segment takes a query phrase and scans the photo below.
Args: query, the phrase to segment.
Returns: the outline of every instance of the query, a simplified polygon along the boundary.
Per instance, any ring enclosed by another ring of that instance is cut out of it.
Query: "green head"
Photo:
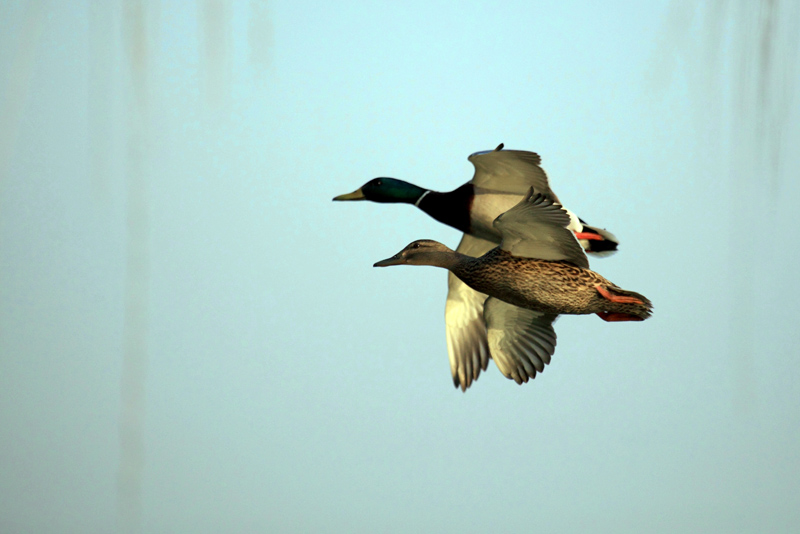
[[[352,193],[340,195],[333,198],[334,201],[355,200],[368,200],[381,203],[404,203],[415,204],[426,191],[426,190],[413,184],[397,179],[386,177],[379,177],[371,180]]]

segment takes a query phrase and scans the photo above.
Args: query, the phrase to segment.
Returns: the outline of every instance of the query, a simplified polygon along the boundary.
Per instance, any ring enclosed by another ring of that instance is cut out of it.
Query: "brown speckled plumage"
[[[622,289],[595,272],[588,269],[581,268],[564,261],[551,261],[516,257],[498,247],[478,259],[460,255],[451,271],[473,289],[493,296],[516,306],[553,314],[587,314],[609,312],[629,314],[644,319],[650,316],[652,307],[650,301],[640,294]],[[615,295],[635,297],[641,300],[644,304],[615,303],[601,296],[596,288],[599,284]]]
[[[495,219],[493,225],[502,235],[501,246],[486,251],[485,240],[469,236],[463,238],[458,253],[433,240],[417,240],[393,256],[375,263],[376,268],[397,265],[429,265],[448,269],[451,273],[445,317],[448,328],[448,348],[455,385],[465,389],[475,379],[490,355],[503,375],[521,385],[544,370],[554,354],[557,340],[553,323],[560,314],[596,314],[606,322],[645,320],[651,315],[652,305],[643,295],[622,289],[590,269],[585,253],[570,228],[570,214],[551,198],[531,189],[522,201]]]

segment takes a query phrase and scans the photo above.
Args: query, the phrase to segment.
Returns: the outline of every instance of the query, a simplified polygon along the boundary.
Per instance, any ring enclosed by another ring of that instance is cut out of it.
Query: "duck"
[[[630,321],[644,321],[652,315],[652,302],[642,294],[623,289],[589,268],[587,256],[575,235],[569,228],[571,220],[568,212],[548,195],[531,188],[520,202],[494,220],[493,225],[501,236],[500,244],[477,258],[455,251],[436,241],[426,239],[414,241],[392,257],[376,262],[375,267],[402,265],[424,265],[444,268],[475,292],[487,296],[481,306],[475,306],[469,315],[476,321],[482,321],[486,338],[480,339],[480,330],[464,343],[484,344],[477,351],[486,350],[503,375],[519,384],[525,383],[543,371],[555,352],[557,338],[552,323],[562,314],[578,315],[595,314],[607,322]],[[478,360],[473,360],[465,364],[465,372],[473,372]],[[464,380],[462,390],[466,390],[470,382]]]
[[[493,150],[475,152],[467,158],[475,168],[473,179],[450,192],[440,192],[426,189],[405,181],[389,177],[376,177],[350,193],[334,196],[333,201],[361,201],[366,200],[378,203],[399,203],[412,204],[436,220],[464,233],[497,245],[502,238],[492,223],[496,217],[518,203],[530,187],[562,204],[550,187],[548,177],[541,165],[541,157],[535,152],[505,149],[503,142]],[[591,226],[567,209],[570,219],[569,229],[573,231],[586,251],[598,257],[607,256],[617,251],[619,243],[616,237],[607,230]],[[495,247],[491,246],[483,252]]]
[[[372,179],[353,192],[334,197],[333,201],[370,201],[378,203],[401,203],[412,204],[438,221],[461,231],[463,236],[455,251],[473,257],[479,257],[496,247],[501,241],[501,235],[493,223],[497,217],[519,202],[531,186],[557,204],[562,204],[551,188],[547,174],[541,166],[541,157],[535,152],[505,149],[503,142],[493,150],[475,152],[467,158],[476,169],[471,180],[450,192],[432,191],[399,179],[382,177]],[[490,357],[486,342],[486,332],[483,317],[483,304],[488,296],[472,289],[452,273],[448,273],[448,289],[445,308],[446,337],[448,354],[454,386],[464,392],[487,366]],[[608,256],[617,251],[619,241],[611,232],[587,224],[569,210],[565,210],[570,218],[569,226],[586,252],[598,257]]]

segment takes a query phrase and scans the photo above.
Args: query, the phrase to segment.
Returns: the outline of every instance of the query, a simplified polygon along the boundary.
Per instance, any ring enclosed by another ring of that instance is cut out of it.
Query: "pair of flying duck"
[[[437,220],[464,232],[463,237],[455,252],[433,240],[415,241],[390,258],[375,263],[376,267],[407,264],[438,266],[449,270],[446,310],[447,345],[454,385],[465,391],[486,367],[490,356],[504,375],[520,384],[532,378],[549,363],[556,347],[556,335],[552,324],[559,314],[596,314],[606,321],[639,321],[650,317],[651,302],[641,294],[622,289],[591,270],[585,252],[601,256],[613,253],[619,243],[611,233],[588,225],[562,206],[550,186],[538,155],[528,151],[503,150],[503,143],[493,151],[477,152],[469,157],[476,170],[471,181],[448,193],[434,192],[394,178],[375,178],[352,193],[338,196],[332,200],[368,200],[381,203],[411,203]]]

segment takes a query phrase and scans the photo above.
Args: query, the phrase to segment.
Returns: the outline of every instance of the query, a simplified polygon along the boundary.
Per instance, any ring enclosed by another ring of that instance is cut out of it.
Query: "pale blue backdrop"
[[[787,532],[800,529],[800,410],[796,206],[800,201],[796,6],[789,3],[592,2],[165,2],[2,2],[0,15],[0,532]],[[606,323],[592,315],[558,320],[558,347],[552,363],[535,381],[519,387],[491,366],[466,394],[452,388],[444,334],[445,272],[431,268],[372,269],[372,264],[421,237],[456,245],[460,235],[409,206],[330,202],[375,176],[392,176],[447,191],[472,177],[468,154],[500,144],[539,152],[560,199],[590,223],[610,229],[622,241],[618,255],[591,263],[602,275],[653,300],[654,316],[644,323]]]

